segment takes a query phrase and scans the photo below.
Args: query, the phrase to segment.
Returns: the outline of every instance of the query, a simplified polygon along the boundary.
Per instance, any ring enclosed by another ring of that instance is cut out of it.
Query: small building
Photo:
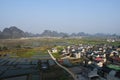
[[[73,56],[76,58],[81,58],[81,53],[79,52],[77,53],[73,53]]]
[[[56,48],[52,48],[52,53],[57,53],[58,51]]]
[[[97,69],[95,69],[89,73],[88,72],[88,76],[89,80],[100,80],[100,78],[98,74],[97,73]]]

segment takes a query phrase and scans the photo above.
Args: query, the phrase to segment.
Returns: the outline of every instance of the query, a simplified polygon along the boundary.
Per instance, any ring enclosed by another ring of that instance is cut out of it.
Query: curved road
[[[77,80],[75,75],[67,68],[63,66],[56,61],[56,57],[55,59],[54,57],[48,49],[48,52],[51,57],[59,67],[63,68],[65,70],[72,76],[74,80]]]

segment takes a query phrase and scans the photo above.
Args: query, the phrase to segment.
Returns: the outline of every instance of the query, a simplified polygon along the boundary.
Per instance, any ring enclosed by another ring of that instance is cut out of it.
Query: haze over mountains
[[[45,30],[40,34],[36,34],[28,32],[24,32],[24,31],[14,26],[12,26],[8,28],[4,28],[3,31],[0,31],[0,39],[12,39],[26,37],[82,37],[80,36],[84,37],[82,36],[86,37],[90,36],[89,37],[91,36],[92,37],[120,37],[120,36],[119,36],[115,34],[111,34],[113,35],[109,34],[105,34],[101,33],[93,34],[93,35],[82,32],[74,33],[70,34],[62,32],[53,31],[49,30]]]

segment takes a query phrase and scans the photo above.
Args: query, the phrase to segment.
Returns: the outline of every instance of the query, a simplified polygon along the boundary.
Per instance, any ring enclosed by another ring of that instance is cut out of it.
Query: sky
[[[97,33],[101,33],[120,34],[120,0],[0,0],[0,30],[2,31],[4,28],[12,26],[15,26],[25,31],[30,32],[37,33],[41,33],[45,30],[54,30],[60,32],[73,33],[73,32],[77,33],[80,32],[84,32],[92,34]]]

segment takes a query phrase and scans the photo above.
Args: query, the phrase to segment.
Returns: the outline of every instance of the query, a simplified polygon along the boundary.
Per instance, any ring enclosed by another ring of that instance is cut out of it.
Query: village
[[[61,48],[63,49],[57,48],[53,48],[51,49],[51,53],[53,56],[58,53],[60,56],[60,58],[56,58],[57,61],[63,66],[62,61],[66,59],[70,61],[70,63],[75,62],[75,63],[71,65],[73,66],[68,67],[67,65],[67,67],[72,73],[73,71],[73,74],[77,76],[77,79],[75,80],[120,80],[120,46],[116,47],[117,46],[103,45],[86,45],[81,44],[77,45],[72,45],[64,47]]]
[[[104,40],[102,39],[98,40],[78,39],[62,38],[58,39],[54,38],[48,38],[34,39],[30,38],[32,39],[25,39],[27,40],[23,44],[19,45],[19,39],[17,43],[16,40],[5,41],[5,44],[6,43],[10,45],[6,46],[1,46],[0,59],[0,80],[27,80],[120,80],[120,50],[119,41],[114,40],[110,41]],[[12,45],[8,43],[14,44],[17,46]],[[2,39],[1,41],[1,45],[3,41],[4,42]],[[23,45],[26,44],[28,45]],[[8,47],[11,46],[13,47]]]

